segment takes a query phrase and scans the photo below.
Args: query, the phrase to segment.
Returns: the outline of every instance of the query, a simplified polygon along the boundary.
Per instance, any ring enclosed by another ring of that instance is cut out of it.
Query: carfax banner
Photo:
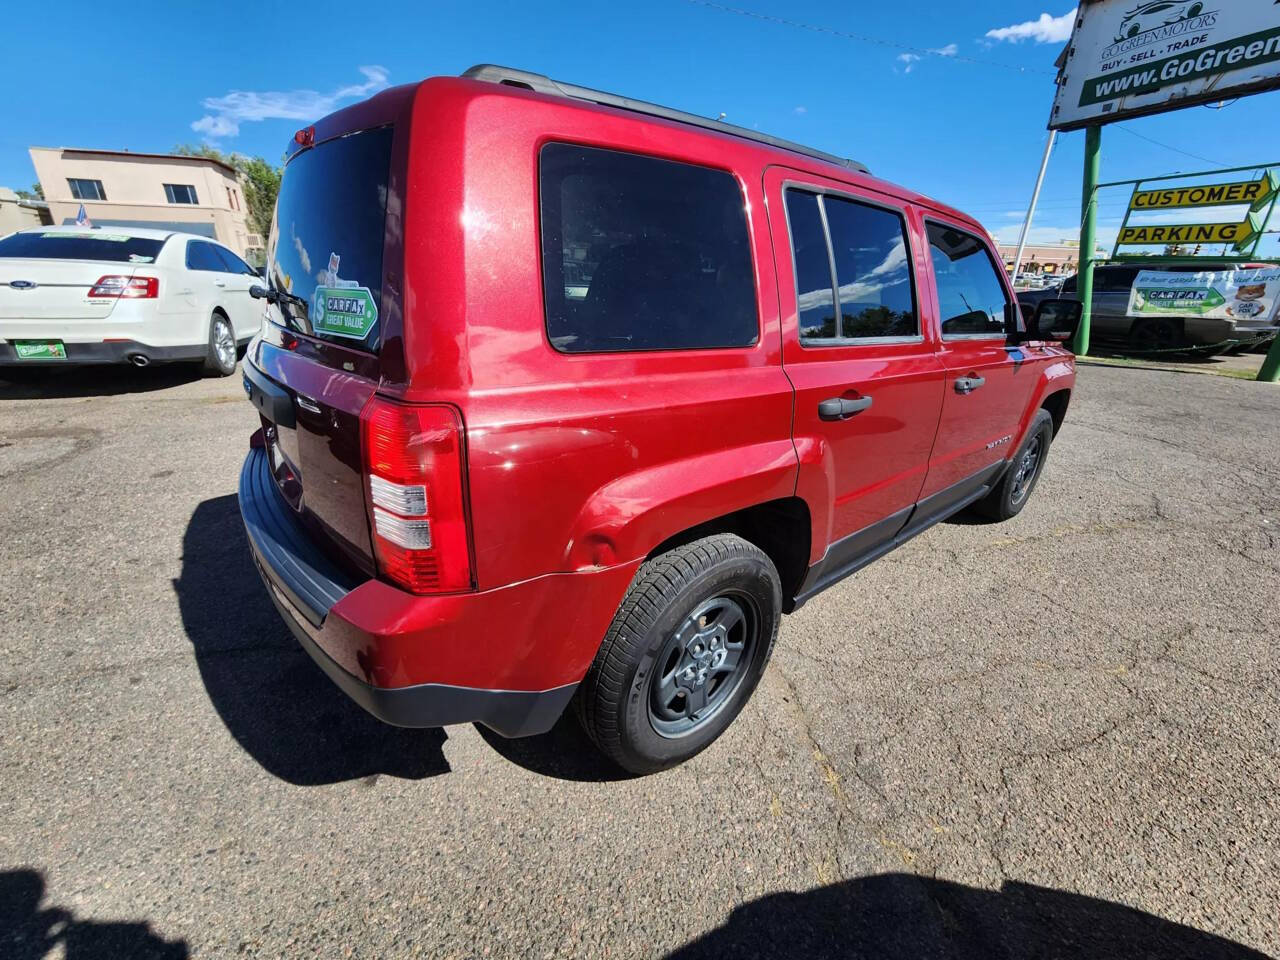
[[[1145,270],[1139,273],[1131,289],[1128,310],[1129,316],[1174,315],[1192,315],[1240,320],[1275,319],[1277,304],[1280,300],[1280,268],[1209,272],[1176,272]]]
[[[1280,86],[1280,9],[1273,0],[1164,0],[1155,3],[1132,0],[1101,0],[1082,4],[1059,78],[1059,85],[1049,125],[1053,129],[1067,129],[1216,100]]]

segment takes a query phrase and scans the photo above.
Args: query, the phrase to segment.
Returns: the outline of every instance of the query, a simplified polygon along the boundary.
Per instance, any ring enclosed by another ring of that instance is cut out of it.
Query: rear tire
[[[237,357],[237,346],[233,329],[228,318],[218,310],[211,315],[206,355],[203,365],[203,371],[209,376],[230,376],[235,372]]]
[[[1031,495],[1045,464],[1053,437],[1053,420],[1048,411],[1042,408],[1038,410],[1023,441],[997,486],[984,498],[973,505],[978,514],[995,521],[1010,519],[1020,513]]]
[[[771,655],[781,616],[781,585],[774,564],[759,548],[735,535],[721,534],[681,546],[643,563],[628,591],[574,700],[580,724],[602,752],[624,769],[639,774],[655,772],[687,760],[714,742],[736,717],[753,692]]]

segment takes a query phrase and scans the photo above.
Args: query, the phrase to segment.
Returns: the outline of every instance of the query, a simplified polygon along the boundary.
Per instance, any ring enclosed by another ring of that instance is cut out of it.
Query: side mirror
[[[1037,306],[1028,326],[1028,339],[1065,343],[1071,341],[1075,336],[1082,316],[1083,306],[1079,300],[1071,299],[1046,299]]]
[[[275,303],[277,298],[274,292],[261,285],[255,284],[250,287],[248,292],[251,298],[267,300],[270,303]]]

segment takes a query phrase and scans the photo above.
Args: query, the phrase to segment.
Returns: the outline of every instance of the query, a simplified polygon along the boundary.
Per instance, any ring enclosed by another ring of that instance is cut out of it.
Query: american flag
[[[92,227],[93,225],[82,202],[79,208],[75,223],[77,226],[86,227]]]

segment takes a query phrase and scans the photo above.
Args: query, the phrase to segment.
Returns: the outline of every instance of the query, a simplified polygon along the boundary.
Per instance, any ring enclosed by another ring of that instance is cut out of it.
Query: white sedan
[[[249,287],[260,282],[255,271],[230,249],[206,237],[150,228],[51,226],[24,230],[0,238],[0,368],[76,363],[130,362],[138,366],[167,361],[200,361],[208,373],[226,376],[235,371],[238,347],[248,342],[260,327],[262,304],[250,298]]]

